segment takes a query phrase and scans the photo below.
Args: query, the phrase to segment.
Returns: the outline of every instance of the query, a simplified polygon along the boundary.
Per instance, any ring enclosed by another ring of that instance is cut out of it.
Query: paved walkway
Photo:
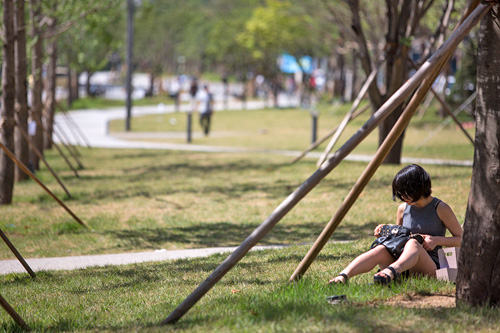
[[[166,250],[164,249],[152,251],[131,253],[100,255],[76,256],[49,258],[26,259],[27,263],[34,272],[42,271],[63,270],[70,270],[96,266],[119,265],[148,262],[170,260],[199,257],[203,257],[218,253],[226,253],[235,251],[236,247],[220,247],[216,248],[193,249],[179,250]],[[0,275],[15,273],[24,273],[27,271],[17,259],[15,260],[0,260]],[[252,248],[252,251],[268,249],[279,249],[285,247],[285,245],[276,245],[272,246],[256,246]]]

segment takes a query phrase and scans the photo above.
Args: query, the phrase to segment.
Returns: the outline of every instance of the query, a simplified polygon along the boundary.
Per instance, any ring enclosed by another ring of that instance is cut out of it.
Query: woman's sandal
[[[381,273],[385,275],[375,275],[374,278],[374,284],[387,285],[391,283],[391,281],[397,282],[400,278],[400,273],[396,272],[396,271],[393,267],[389,266],[385,269],[389,269],[392,272],[394,277],[391,279],[390,275],[383,273]]]
[[[348,276],[344,273],[341,273],[339,274],[334,278],[328,282],[330,283],[328,284],[345,283],[347,284],[349,280]],[[338,277],[342,277],[345,279],[342,281],[334,281],[336,280],[334,279]]]

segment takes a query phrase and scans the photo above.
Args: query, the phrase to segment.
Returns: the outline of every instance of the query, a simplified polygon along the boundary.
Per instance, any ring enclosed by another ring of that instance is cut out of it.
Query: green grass
[[[266,109],[234,112],[230,111],[216,111],[213,118],[212,135],[207,137],[195,138],[191,143],[205,145],[239,147],[255,149],[277,149],[302,151],[311,144],[311,132],[312,122],[310,113],[306,110],[296,109]],[[473,154],[473,146],[462,131],[458,129],[454,123],[448,125],[438,132],[442,119],[437,116],[433,110],[429,110],[422,119],[415,117],[410,123],[405,135],[403,157],[426,158],[435,158],[457,160],[472,160]],[[161,115],[153,115],[134,118],[131,127],[133,132],[164,132],[185,133],[187,125],[187,116],[183,113],[173,113]],[[317,139],[321,138],[341,123],[343,118],[350,106],[345,104],[337,106],[321,106],[318,121],[318,130]],[[349,123],[336,145],[335,151],[362,126],[370,116],[369,110]],[[378,131],[374,130],[353,152],[353,154],[374,155],[378,147]],[[124,120],[115,120],[110,122],[110,132],[121,132],[124,127]],[[186,138],[181,136],[181,138],[159,138],[151,141],[179,143],[186,143]],[[193,115],[193,131],[200,132],[197,115]],[[315,150],[323,152],[330,140],[327,140]],[[471,121],[465,114],[461,121]],[[471,136],[474,137],[473,130],[469,130]]]
[[[0,277],[3,295],[33,329],[40,331],[145,331],[217,332],[318,331],[353,332],[378,331],[400,332],[457,331],[476,331],[489,332],[498,331],[499,309],[460,307],[453,308],[409,308],[389,303],[390,299],[414,299],[419,296],[440,295],[454,296],[454,284],[432,279],[413,278],[387,288],[371,284],[372,274],[366,274],[352,279],[349,285],[330,286],[326,283],[340,268],[369,245],[367,240],[359,242],[328,244],[301,281],[292,284],[288,283],[289,277],[307,251],[308,246],[294,246],[280,250],[251,252],[224,277],[175,325],[159,326],[161,322],[226,258],[227,254],[214,255],[207,258],[55,272],[42,272],[33,280],[25,274],[14,274]],[[5,312],[0,311],[0,331],[16,331],[16,326]],[[329,305],[325,296],[346,294],[348,302],[344,304]]]
[[[171,151],[80,149],[85,169],[79,171],[80,178],[76,178],[54,151],[48,152],[47,158],[73,196],[70,200],[45,168],[36,174],[88,226],[89,230],[84,229],[35,183],[31,181],[16,184],[13,205],[0,207],[1,219],[0,226],[9,236],[23,255],[29,257],[64,256],[164,249],[175,249],[238,245],[255,228],[292,192],[315,171],[315,160],[308,160],[291,165],[289,157],[257,154],[217,154]],[[266,244],[295,244],[315,239],[366,167],[366,163],[343,162],[286,216],[261,243]],[[369,235],[377,224],[394,221],[397,204],[391,200],[390,185],[393,176],[401,166],[382,166],[334,235],[334,239],[355,239]],[[463,221],[469,191],[471,170],[464,167],[425,166],[432,176],[435,195],[449,203],[456,213],[459,221]],[[14,258],[10,251],[0,251],[0,259]]]
[[[25,274],[0,275],[1,294],[33,328],[39,331],[240,331],[244,332],[267,331],[465,331],[473,330],[496,331],[500,317],[498,309],[459,307],[450,309],[436,308],[410,309],[385,302],[390,299],[412,298],[421,295],[454,295],[455,286],[441,281],[415,278],[391,288],[371,286],[372,273],[353,278],[349,286],[329,286],[325,283],[353,258],[368,248],[376,224],[394,222],[397,203],[391,201],[390,182],[401,166],[382,165],[334,234],[332,240],[354,240],[349,243],[328,243],[301,282],[290,285],[287,281],[310,247],[310,243],[315,240],[365,168],[366,163],[344,161],[294,208],[259,244],[289,244],[287,249],[250,253],[237,265],[174,326],[158,326],[228,255],[217,255],[205,258],[123,266],[40,273],[35,280]],[[79,170],[80,178],[76,178],[55,151],[46,151],[46,157],[72,194],[70,200],[43,166],[37,175],[90,229],[82,228],[33,181],[16,183],[13,205],[0,206],[0,226],[25,258],[132,252],[159,249],[169,250],[218,246],[238,246],[294,190],[315,171],[315,160],[306,159],[291,166],[289,157],[266,154],[232,154],[171,151],[93,149],[79,148],[85,169]],[[213,121],[229,130],[236,120],[256,132],[265,125],[269,133],[262,136],[262,145],[269,139],[267,147],[306,146],[309,134],[299,132],[309,117],[308,112],[293,110],[268,110],[241,112],[219,112]],[[434,194],[453,208],[460,222],[464,220],[470,184],[471,167],[423,165],[432,177]],[[456,151],[451,153],[435,146],[450,138],[436,136],[430,143],[429,158],[470,159],[469,144],[461,133],[456,133]],[[275,132],[275,115],[287,120],[297,133],[282,138]],[[4,311],[0,311],[0,331],[13,332],[17,327]],[[340,305],[328,305],[325,296],[346,293],[349,303]],[[439,121],[430,115],[415,124],[415,130],[438,125]],[[0,241],[0,259],[15,259],[4,243]],[[144,122],[146,131],[152,130],[153,123]],[[136,118],[132,126],[138,126],[143,119]],[[330,119],[341,119],[333,110]],[[211,144],[216,138],[208,137],[204,143]],[[319,119],[325,119],[330,115],[326,111]],[[444,136],[453,134],[454,128]]]

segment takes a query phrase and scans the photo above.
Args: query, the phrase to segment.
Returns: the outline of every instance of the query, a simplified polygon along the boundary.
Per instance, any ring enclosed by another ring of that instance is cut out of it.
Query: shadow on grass
[[[238,225],[228,222],[218,222],[187,227],[165,228],[146,228],[135,230],[104,231],[104,235],[111,235],[119,240],[120,251],[135,250],[158,249],[169,243],[189,245],[189,248],[199,248],[229,246],[238,246],[259,226],[258,224]],[[313,222],[299,224],[289,225],[277,225],[257,244],[262,245],[285,244],[294,244],[314,242],[327,223]],[[339,227],[337,231],[332,235],[331,240],[353,240],[370,235],[377,224],[376,222],[367,222],[363,224],[355,225],[347,224]]]

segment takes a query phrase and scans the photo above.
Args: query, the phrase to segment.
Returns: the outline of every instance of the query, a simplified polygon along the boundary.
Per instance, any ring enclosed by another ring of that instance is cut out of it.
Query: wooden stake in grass
[[[23,128],[16,123],[18,129],[33,151],[43,162],[54,177],[66,193],[69,198],[73,198],[69,192],[57,175],[50,166],[44,157],[40,152],[36,146],[34,144],[29,136]]]
[[[28,264],[14,246],[2,230],[0,228],[0,236],[4,241],[11,251],[16,257],[27,271],[30,276],[34,278],[36,275],[29,265]]]
[[[65,116],[65,119],[67,123],[69,128],[74,128],[78,134],[78,135],[86,144],[88,148],[92,148],[91,147],[88,140],[83,132],[77,124],[71,117],[66,108],[62,107],[61,104],[56,101],[56,106],[62,111]],[[71,124],[72,126],[69,125]]]
[[[331,151],[343,132],[348,123],[352,118],[353,113],[358,107],[362,100],[365,96],[370,86],[374,80],[379,69],[383,62],[382,60],[378,66],[374,68],[366,80],[351,108],[342,121],[337,130],[330,141],[325,150],[317,162],[317,167],[321,166],[321,165],[327,158]]]
[[[319,139],[314,142],[309,146],[298,156],[293,159],[291,163],[293,164],[303,158],[309,152],[317,147],[325,141],[330,137],[337,132],[339,126],[337,126],[329,132],[326,135]],[[370,108],[371,106],[368,104],[360,110],[357,111],[352,115],[351,120],[353,120],[359,116],[361,114]]]
[[[88,227],[59,199],[40,181],[23,163],[18,160],[15,156],[7,147],[0,143],[0,147],[13,162],[24,172],[31,178],[36,182],[55,200],[80,224],[86,228]]]
[[[48,132],[41,122],[40,123],[37,119],[37,126],[41,126],[40,127],[45,134],[45,135],[56,149],[59,153],[61,157],[65,160],[66,163],[74,173],[76,177],[80,178],[79,177],[77,170],[75,169],[66,156],[60,148],[53,140],[51,136],[47,134]]]
[[[31,329],[19,315],[2,296],[0,293],[0,303],[5,310],[14,320],[20,327],[27,331],[31,331]]]
[[[417,88],[423,80],[435,72],[442,62],[447,60],[449,55],[480,19],[492,6],[481,5],[450,37],[409,80],[402,85],[395,94],[391,96],[351,138],[311,176],[283,201],[265,221],[249,235],[241,245],[203,282],[164,320],[161,324],[171,324],[176,322],[195,304],[256,244],[308,193],[332,170],[365,138],[392,112]]]

